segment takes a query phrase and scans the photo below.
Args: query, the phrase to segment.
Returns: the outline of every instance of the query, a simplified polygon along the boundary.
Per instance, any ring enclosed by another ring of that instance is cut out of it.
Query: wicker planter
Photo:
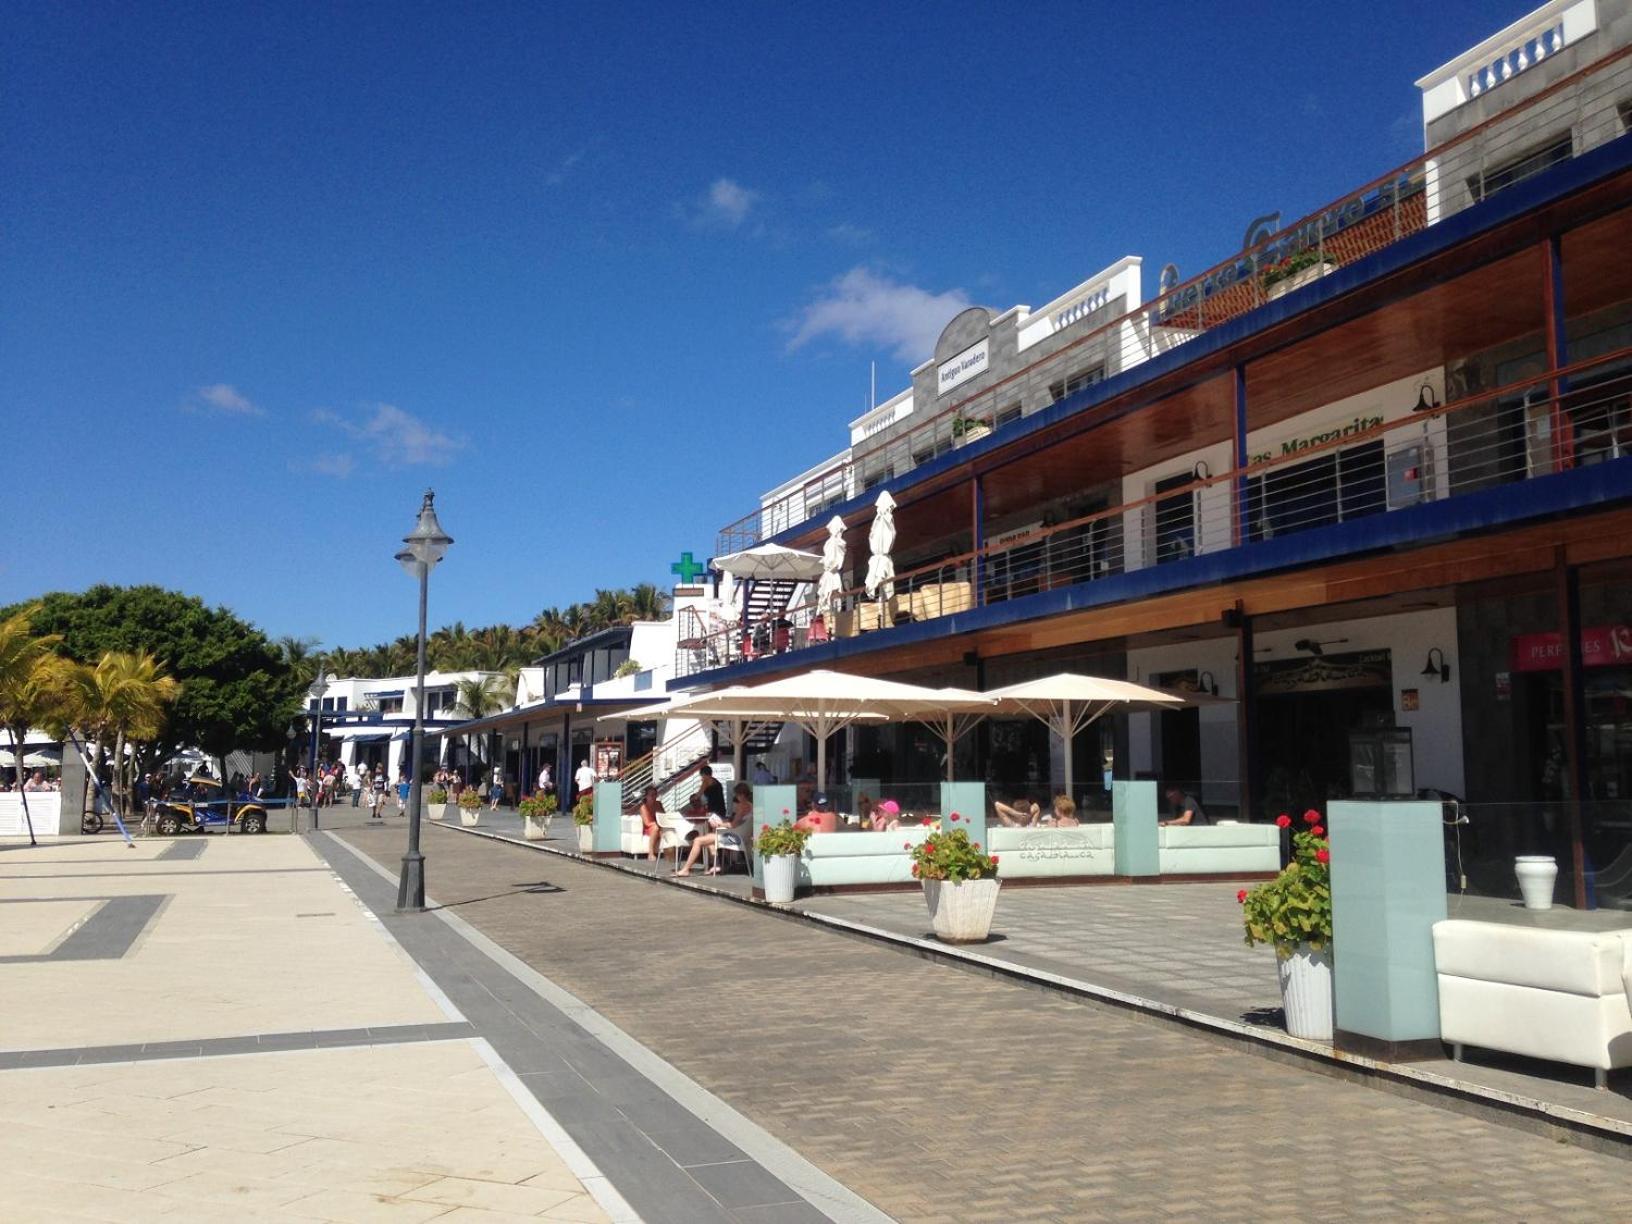
[[[1310,1040],[1331,1041],[1333,1036],[1333,993],[1330,950],[1315,952],[1305,943],[1289,954],[1276,956],[1287,1031],[1292,1036]]]
[[[944,942],[955,943],[981,942],[988,938],[994,914],[1000,883],[994,876],[980,879],[955,882],[924,880],[922,886],[936,936]]]

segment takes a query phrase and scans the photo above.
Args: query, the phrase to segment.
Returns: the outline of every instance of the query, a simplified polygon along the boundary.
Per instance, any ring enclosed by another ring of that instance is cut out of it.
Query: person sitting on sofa
[[[648,860],[656,862],[663,831],[655,818],[665,810],[658,798],[658,788],[654,785],[648,785],[644,790],[639,808],[642,824],[642,831],[648,842]]]
[[[824,791],[814,795],[811,810],[794,822],[796,828],[808,829],[814,832],[835,832],[837,827],[837,819],[829,796]]]
[[[679,876],[690,876],[692,867],[705,849],[717,846],[724,849],[745,851],[747,826],[753,812],[752,791],[747,783],[737,783],[733,789],[731,817],[728,822],[715,818],[711,819],[712,831],[693,838],[686,862],[675,874]],[[721,872],[717,863],[704,873],[712,876]]]
[[[1062,794],[1054,798],[1052,808],[1052,817],[1049,822],[1055,827],[1076,827],[1081,823],[1076,815],[1076,806],[1074,802],[1069,796]]]
[[[1165,793],[1173,812],[1173,817],[1157,822],[1161,826],[1177,826],[1206,825],[1211,822],[1201,805],[1194,796],[1187,793],[1178,785],[1170,785]]]
[[[1042,815],[1039,805],[1028,797],[1022,794],[1016,798],[1014,805],[998,801],[994,802],[994,809],[1002,825],[1012,827],[1021,827],[1039,823]]]

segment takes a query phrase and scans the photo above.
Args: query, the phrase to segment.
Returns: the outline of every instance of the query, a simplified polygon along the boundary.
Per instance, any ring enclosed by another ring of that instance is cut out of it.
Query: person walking
[[[370,790],[369,784],[371,780],[369,769],[365,762],[358,762],[356,766],[356,780],[352,795],[352,807],[359,807],[360,797]]]
[[[501,767],[495,766],[491,774],[489,789],[490,794],[489,811],[496,811],[504,796],[505,784],[504,775]]]
[[[382,767],[376,766],[372,780],[372,819],[382,819],[387,798],[385,773]]]

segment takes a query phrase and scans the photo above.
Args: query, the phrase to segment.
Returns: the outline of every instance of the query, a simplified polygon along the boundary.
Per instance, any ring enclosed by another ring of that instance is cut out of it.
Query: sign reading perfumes
[[[938,395],[943,394],[962,383],[986,371],[989,364],[989,338],[984,338],[976,344],[964,350],[938,367]]]

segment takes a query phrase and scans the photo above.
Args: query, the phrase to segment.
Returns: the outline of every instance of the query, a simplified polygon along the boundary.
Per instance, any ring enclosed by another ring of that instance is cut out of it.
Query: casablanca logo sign
[[[964,382],[986,371],[989,364],[989,338],[984,338],[976,344],[964,350],[938,367],[938,395],[942,394]]]

